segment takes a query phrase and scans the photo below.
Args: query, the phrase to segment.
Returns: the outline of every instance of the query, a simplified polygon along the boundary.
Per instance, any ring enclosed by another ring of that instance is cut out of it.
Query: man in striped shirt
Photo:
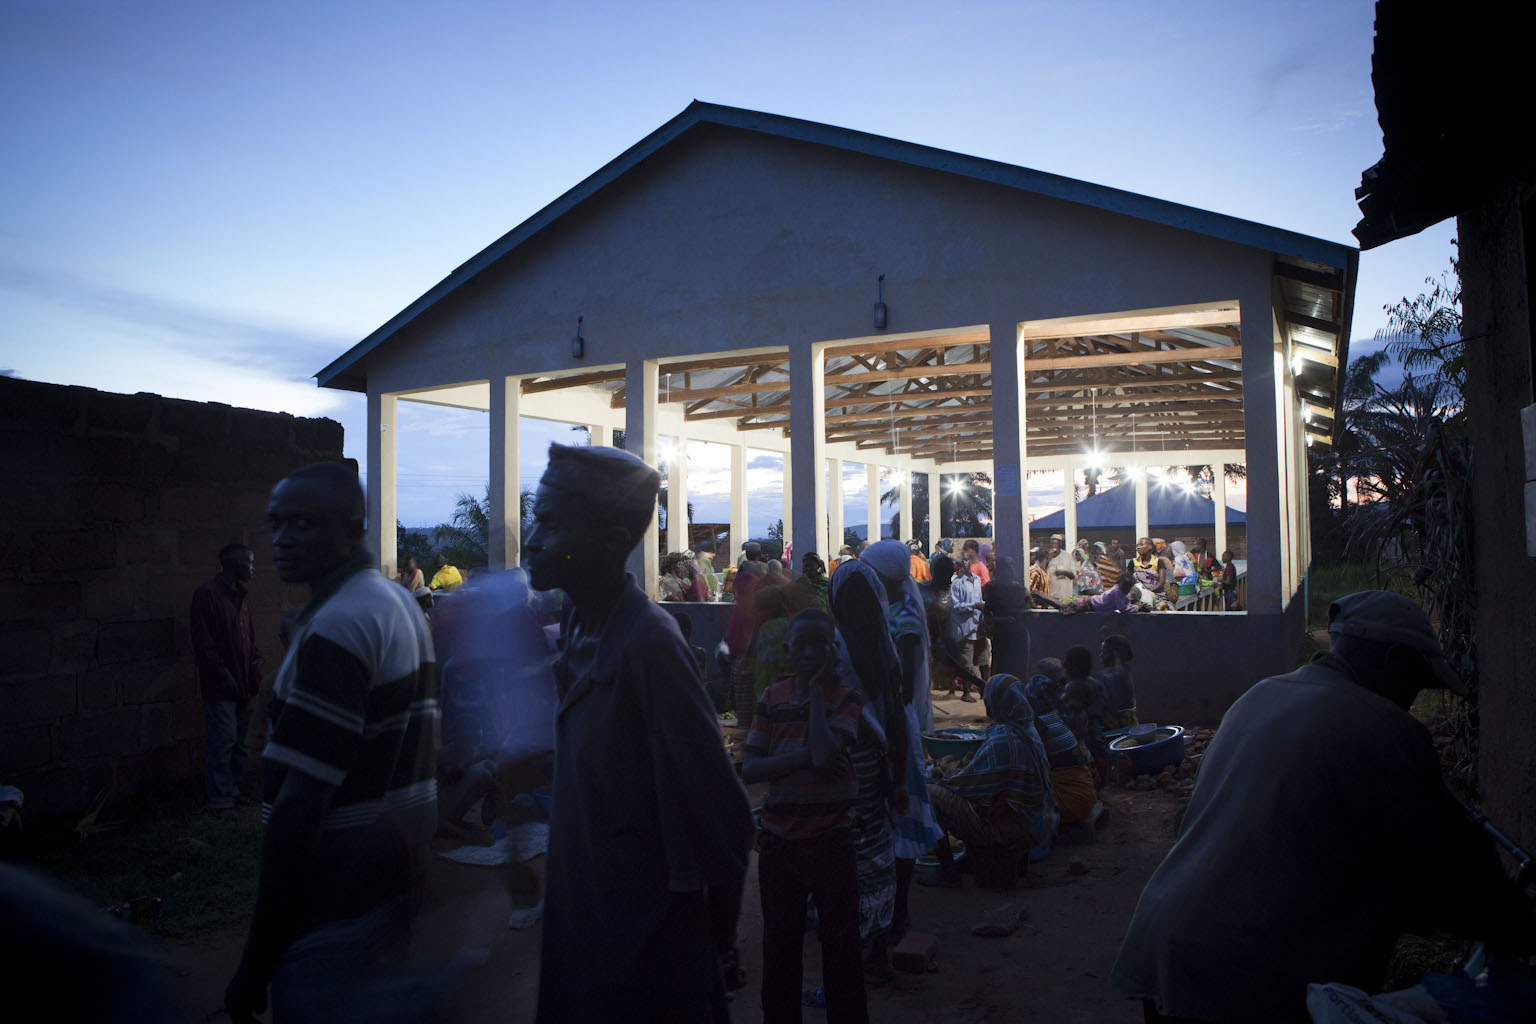
[[[355,472],[338,463],[318,463],[296,471],[274,487],[267,509],[274,563],[284,582],[307,584],[312,599],[300,612],[274,686],[268,741],[263,754],[263,834],[257,898],[244,954],[226,993],[226,1005],[237,1022],[265,1009],[269,985],[277,1019],[348,1013],[366,1016],[370,983],[387,977],[379,960],[402,954],[419,899],[436,818],[436,758],[439,740],[436,664],[426,620],[411,595],[379,573],[376,557],[362,547],[365,505]]]

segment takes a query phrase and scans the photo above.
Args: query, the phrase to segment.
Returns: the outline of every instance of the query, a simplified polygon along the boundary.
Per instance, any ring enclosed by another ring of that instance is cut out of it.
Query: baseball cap
[[[1329,633],[1352,636],[1382,644],[1399,644],[1421,653],[1444,688],[1461,695],[1467,695],[1466,685],[1446,659],[1427,615],[1419,605],[1403,595],[1383,590],[1367,590],[1344,596],[1331,604],[1329,610]]]

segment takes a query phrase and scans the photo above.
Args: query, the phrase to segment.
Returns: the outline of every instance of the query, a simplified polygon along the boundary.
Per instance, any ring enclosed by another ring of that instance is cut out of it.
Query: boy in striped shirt
[[[802,951],[807,895],[813,897],[819,910],[823,976],[829,1022],[864,1022],[868,1019],[858,924],[858,882],[851,826],[851,806],[857,794],[857,779],[847,753],[857,734],[863,701],[859,692],[837,676],[833,621],[825,612],[809,608],[791,620],[788,644],[795,672],[768,685],[758,703],[744,751],[743,778],[747,783],[770,782],[762,810],[758,868],[764,922],[762,1003],[764,1022],[799,1021]]]

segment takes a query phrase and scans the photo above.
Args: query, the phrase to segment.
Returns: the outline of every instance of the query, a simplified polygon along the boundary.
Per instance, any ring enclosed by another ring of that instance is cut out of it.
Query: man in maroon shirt
[[[204,702],[206,732],[205,783],[206,805],[211,812],[226,813],[247,800],[235,791],[247,757],[245,738],[250,718],[251,702],[259,690],[261,658],[257,649],[247,597],[247,586],[255,571],[253,550],[241,544],[228,544],[219,552],[220,572],[196,590],[191,604],[190,630],[201,695]]]

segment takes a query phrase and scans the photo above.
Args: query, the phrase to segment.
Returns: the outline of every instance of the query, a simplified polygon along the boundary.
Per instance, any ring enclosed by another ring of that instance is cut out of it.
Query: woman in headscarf
[[[743,563],[736,572],[732,588],[734,604],[727,626],[725,639],[730,665],[730,695],[739,725],[751,723],[756,706],[755,676],[752,644],[757,632],[757,620],[756,591],[763,579],[761,564],[749,561]]]
[[[1168,546],[1172,556],[1172,575],[1175,582],[1185,586],[1194,586],[1198,584],[1198,572],[1184,542],[1180,541],[1174,541]]]
[[[926,757],[921,744],[922,733],[933,729],[928,660],[929,640],[922,596],[910,573],[909,551],[900,541],[891,540],[872,543],[856,563],[873,569],[885,587],[887,602],[887,624],[901,666],[902,696],[907,726],[906,786],[911,801],[905,813],[897,815],[894,822],[893,852],[896,859],[897,883],[890,942],[898,943],[909,924],[908,895],[916,859],[930,850],[941,835],[928,799],[926,779]],[[853,570],[844,565],[833,579]]]
[[[791,585],[790,614],[793,615],[806,608],[816,608],[823,611],[829,611],[829,582],[824,562],[816,552],[806,552],[802,558],[802,573]]]
[[[1035,716],[1035,723],[1048,757],[1052,790],[1061,821],[1067,823],[1084,820],[1089,816],[1098,799],[1093,774],[1091,753],[1078,739],[1061,715],[1054,682],[1042,672],[1031,678],[1025,692]],[[1059,661],[1045,658],[1037,669],[1052,661],[1061,672]]]
[[[846,684],[859,688],[864,698],[858,735],[849,755],[858,780],[858,794],[853,807],[853,830],[859,888],[859,920],[861,940],[867,945],[867,968],[883,976],[889,975],[888,938],[893,922],[897,878],[893,847],[893,817],[909,808],[905,769],[909,755],[908,727],[901,687],[901,665],[888,629],[887,604],[883,582],[868,565],[860,563],[838,575],[830,587],[831,609],[838,631],[839,675]]]
[[[1099,571],[1095,553],[1086,539],[1078,540],[1073,552],[1073,559],[1075,567],[1075,582],[1077,594],[1081,596],[1094,596],[1102,593],[1105,585]]]
[[[1022,682],[1015,675],[997,674],[988,682],[983,696],[991,723],[979,748],[969,764],[947,780],[930,785],[929,791],[941,829],[966,843],[968,850],[1002,852],[1022,862],[1035,851],[1047,851],[1059,821],[1050,779],[1050,763]],[[952,882],[956,880],[947,837],[938,844],[939,856]]]
[[[790,587],[769,585],[766,581],[754,591],[756,630],[752,644],[754,680],[754,699],[758,697],[777,679],[794,671],[788,648],[790,617],[788,605]]]

